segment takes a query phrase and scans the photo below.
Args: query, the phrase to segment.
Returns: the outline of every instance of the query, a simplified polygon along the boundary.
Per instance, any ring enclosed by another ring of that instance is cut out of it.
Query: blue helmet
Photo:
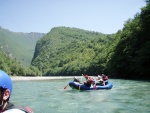
[[[1,70],[0,71],[0,87],[4,88],[5,89],[9,89],[10,91],[10,95],[12,92],[12,81],[10,77],[9,78],[8,74]]]

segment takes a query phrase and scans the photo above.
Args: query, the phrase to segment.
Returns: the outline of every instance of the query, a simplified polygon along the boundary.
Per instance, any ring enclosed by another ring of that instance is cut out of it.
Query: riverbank
[[[48,77],[28,77],[18,76],[20,77],[16,76],[15,77],[11,77],[12,80],[15,81],[20,81],[33,80],[48,80],[59,79],[63,79],[74,78],[70,76],[69,77],[67,76],[63,77],[65,76],[61,77],[63,76]]]

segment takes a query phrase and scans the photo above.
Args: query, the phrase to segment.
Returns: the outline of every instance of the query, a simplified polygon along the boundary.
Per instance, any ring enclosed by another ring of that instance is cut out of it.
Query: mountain
[[[150,75],[149,77],[150,69],[150,38],[150,1],[147,1],[147,5],[141,9],[141,13],[137,13],[133,19],[128,19],[125,23],[123,29],[118,31],[116,34],[111,34],[109,35],[96,32],[93,32],[75,28],[62,27],[58,27],[54,28],[42,38],[37,42],[33,59],[31,65],[36,67],[45,75],[49,76],[57,75],[61,76],[66,75],[79,76],[83,73],[84,74],[95,75],[103,73],[107,74],[112,77],[116,78],[131,79],[150,80]]]
[[[39,70],[43,72],[44,75],[78,75],[82,69],[83,72],[87,72],[89,69],[90,65],[94,62],[99,59],[98,56],[102,55],[102,52],[107,44],[112,42],[114,38],[114,35],[108,35],[97,32],[94,32],[81,29],[65,27],[55,27],[53,29],[37,42],[33,59],[31,65],[39,68]],[[89,70],[92,71],[88,73],[93,73],[94,70]]]
[[[31,62],[34,52],[35,47],[37,40],[38,40],[46,34],[42,33],[36,33],[32,32],[30,33],[14,32],[8,30],[1,27],[0,28],[0,48],[4,50],[5,54],[11,58],[16,60],[16,61],[21,63],[22,64],[26,66],[29,66]]]

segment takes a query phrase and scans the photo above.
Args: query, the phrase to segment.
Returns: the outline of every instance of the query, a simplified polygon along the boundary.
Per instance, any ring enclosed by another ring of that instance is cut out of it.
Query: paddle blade
[[[66,86],[65,86],[63,90],[67,90],[66,89],[68,85]]]
[[[94,84],[94,90],[96,90],[96,84]]]

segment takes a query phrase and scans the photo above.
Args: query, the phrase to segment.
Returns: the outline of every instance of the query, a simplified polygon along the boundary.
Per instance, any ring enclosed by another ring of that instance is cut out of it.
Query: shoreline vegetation
[[[48,80],[61,79],[66,79],[73,78],[73,76],[68,76],[70,77],[66,76],[62,76],[64,77],[60,76],[56,76],[46,77],[29,77],[17,76],[13,77],[15,76],[11,76],[11,79],[14,81],[21,81],[34,80]]]

